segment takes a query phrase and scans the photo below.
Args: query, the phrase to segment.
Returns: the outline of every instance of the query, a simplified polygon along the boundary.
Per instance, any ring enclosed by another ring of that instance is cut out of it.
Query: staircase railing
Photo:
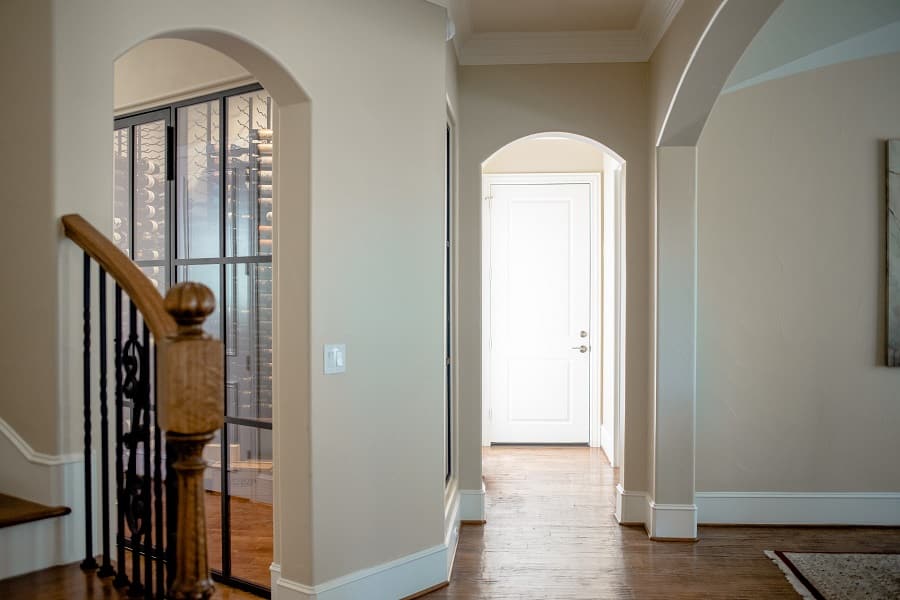
[[[206,465],[202,457],[203,448],[223,425],[223,343],[203,332],[202,323],[216,309],[213,293],[202,284],[187,282],[176,285],[163,298],[140,268],[80,215],[67,215],[62,218],[66,236],[84,251],[83,326],[85,517],[85,570],[97,569],[99,577],[114,577],[116,587],[128,587],[128,596],[150,599],[210,598],[214,590],[208,568],[203,476]],[[100,488],[99,506],[93,502],[94,478],[92,474],[94,394],[96,384],[99,407],[100,453],[98,473]],[[114,284],[114,337],[111,346],[107,337],[108,320],[107,291]],[[100,376],[92,378],[92,314],[97,314],[97,365]],[[113,413],[114,440],[110,441],[109,348],[113,353]],[[100,514],[100,565],[96,561],[93,543],[95,509]],[[92,303],[92,260],[98,264],[96,309]],[[115,565],[109,545],[114,526],[116,549]],[[115,502],[115,524],[109,512]],[[115,494],[109,492],[114,480]]]

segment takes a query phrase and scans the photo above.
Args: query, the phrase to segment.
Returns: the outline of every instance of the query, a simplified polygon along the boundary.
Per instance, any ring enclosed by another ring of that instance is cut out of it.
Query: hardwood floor
[[[763,554],[763,550],[900,552],[900,529],[872,528],[825,528],[701,527],[697,543],[651,542],[642,528],[618,526],[613,515],[616,474],[600,450],[583,448],[525,448],[503,447],[484,450],[484,468],[487,491],[487,525],[462,527],[451,585],[422,597],[431,600],[454,599],[528,600],[535,599],[574,600],[638,599],[645,600],[701,598],[718,599],[794,599],[799,598],[778,569]],[[83,599],[89,600],[122,598],[109,582],[81,572],[76,563],[0,582],[0,598]],[[260,564],[271,559],[271,549],[254,549],[250,542],[242,546],[235,565],[260,556]],[[217,599],[242,600],[256,597],[217,583]],[[246,520],[247,530],[252,529],[252,520]],[[252,518],[266,520],[260,513]]]
[[[484,470],[487,493],[487,523],[483,526],[463,526],[450,585],[426,596],[428,600],[451,599],[662,599],[685,598],[756,599],[799,598],[780,571],[763,554],[764,549],[900,552],[900,529],[847,528],[701,527],[698,543],[649,541],[643,528],[618,526],[613,515],[616,474],[600,450],[583,448],[492,447],[484,450]]]
[[[112,585],[111,579],[99,579],[95,572],[84,573],[77,563],[52,568],[0,581],[0,598],[12,600],[75,600],[117,600],[127,598],[127,590],[116,590]],[[216,591],[214,598],[221,600],[260,600],[256,596],[216,583]]]
[[[232,576],[264,586],[269,588],[271,580],[269,568],[273,560],[273,505],[232,496],[230,504],[231,560]],[[206,492],[206,503],[209,565],[211,569],[222,570],[221,514],[221,494]]]

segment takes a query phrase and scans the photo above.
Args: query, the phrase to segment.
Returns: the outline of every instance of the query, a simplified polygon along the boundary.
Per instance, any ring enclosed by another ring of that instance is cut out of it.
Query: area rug
[[[766,550],[765,554],[780,568],[801,597],[807,600],[895,600],[900,598],[900,554],[858,553],[803,553]]]

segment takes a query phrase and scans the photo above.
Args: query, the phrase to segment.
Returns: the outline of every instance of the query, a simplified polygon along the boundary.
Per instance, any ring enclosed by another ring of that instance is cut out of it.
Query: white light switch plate
[[[326,344],[324,347],[324,374],[331,374],[342,373],[346,371],[346,344]]]

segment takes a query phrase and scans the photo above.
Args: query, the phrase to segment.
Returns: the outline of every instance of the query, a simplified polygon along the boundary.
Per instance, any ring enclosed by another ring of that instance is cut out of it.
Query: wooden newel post
[[[186,282],[175,286],[166,294],[164,306],[178,324],[177,332],[159,344],[158,386],[159,426],[165,431],[167,443],[172,445],[177,457],[173,465],[177,475],[178,502],[177,515],[177,535],[175,559],[175,578],[166,598],[199,600],[210,598],[214,590],[208,567],[204,491],[204,472],[206,465],[202,455],[204,447],[224,423],[223,374],[223,343],[202,331],[202,323],[215,309],[215,298],[210,289],[200,283]]]

